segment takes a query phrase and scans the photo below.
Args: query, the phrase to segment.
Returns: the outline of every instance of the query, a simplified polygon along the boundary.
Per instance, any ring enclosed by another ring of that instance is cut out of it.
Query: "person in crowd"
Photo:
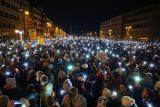
[[[27,106],[43,107],[52,106],[50,107],[58,106],[56,103],[62,104],[67,107],[81,107],[85,106],[92,107],[136,107],[136,105],[139,107],[160,107],[160,81],[160,44],[157,42],[152,42],[148,43],[135,41],[120,41],[104,39],[100,39],[96,37],[85,37],[62,37],[48,38],[44,40],[44,44],[39,44],[38,40],[32,41],[25,40],[23,41],[13,40],[0,42],[0,89],[4,95],[8,96],[9,100],[8,106],[13,107],[17,104],[22,106],[25,102]],[[5,106],[7,102],[7,97],[5,97],[6,101],[3,106]],[[23,89],[23,94],[21,93]]]
[[[87,107],[87,103],[85,98],[81,95],[79,93],[77,88],[73,87],[70,92],[70,93],[65,96],[63,100],[61,105],[63,106],[61,107]]]
[[[122,106],[123,107],[137,107],[137,106],[134,99],[128,96],[123,96],[121,100]]]
[[[71,82],[70,79],[66,79],[63,84],[63,89],[67,92],[65,93],[70,93],[70,92],[73,87]]]
[[[84,82],[82,86],[82,94],[81,92],[82,96],[84,96],[86,99],[87,103],[87,107],[93,107],[97,104],[93,103],[96,101],[94,101],[94,97],[92,93],[92,88],[93,88],[91,83],[89,82]]]
[[[157,81],[154,86],[154,90],[155,90],[154,94],[154,98],[153,98],[155,106],[155,107],[159,107],[160,105],[159,100],[160,102],[160,81]]]
[[[0,95],[0,107],[7,107],[7,105],[9,101],[9,97],[5,95]]]
[[[18,96],[22,97],[22,90],[18,85],[17,87],[15,78],[6,78],[6,85],[5,85],[3,90],[2,91],[3,94],[8,96],[10,100],[11,99],[14,99]]]
[[[38,107],[40,105],[40,101],[38,93],[36,91],[36,89],[35,89],[33,84],[29,84],[26,89],[25,96],[27,100],[28,98],[30,105],[30,107]]]
[[[42,75],[40,80],[41,88],[40,93],[41,101],[44,106],[46,105],[46,98],[52,95],[53,91],[53,86],[48,79],[49,78],[45,75]]]

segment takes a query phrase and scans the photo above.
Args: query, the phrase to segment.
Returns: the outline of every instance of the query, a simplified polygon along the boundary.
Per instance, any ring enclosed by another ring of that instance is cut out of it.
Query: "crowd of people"
[[[37,41],[22,41],[14,40],[2,42],[0,44],[0,107],[160,107],[160,42],[147,43],[132,41],[118,41],[88,37],[58,37],[56,38],[45,39],[45,43],[41,44]]]

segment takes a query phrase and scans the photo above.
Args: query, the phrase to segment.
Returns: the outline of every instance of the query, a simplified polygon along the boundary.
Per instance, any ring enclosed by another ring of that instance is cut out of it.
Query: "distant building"
[[[22,14],[20,10],[27,9],[29,8],[29,3],[25,0],[0,0],[0,38],[1,38],[5,39],[4,38],[8,39],[12,38],[16,38],[15,35],[15,28],[17,27],[17,23],[19,23],[21,14]]]
[[[120,16],[118,16],[116,17],[111,19],[103,22],[101,23],[100,28],[101,37],[104,37],[110,39],[121,39],[123,33],[122,32],[122,26],[123,28],[122,20],[123,22],[122,18],[124,17]]]
[[[160,16],[160,5],[151,5],[140,9],[138,9],[134,11],[127,13],[124,14],[116,17],[109,20],[107,20],[101,23],[100,26],[101,37],[109,38],[112,36],[113,39],[119,39],[134,40],[138,40],[143,41],[160,39],[160,20],[159,22]]]

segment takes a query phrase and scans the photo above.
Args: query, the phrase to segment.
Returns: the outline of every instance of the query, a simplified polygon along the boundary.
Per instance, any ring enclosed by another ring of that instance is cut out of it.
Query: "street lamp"
[[[132,26],[126,26],[127,35],[127,39],[129,37],[131,40],[132,38],[132,36],[130,34],[130,29],[132,29]]]
[[[23,12],[26,14],[24,15],[29,15],[29,12],[27,11]]]
[[[108,30],[109,34],[109,38],[112,38],[112,29],[110,29]]]
[[[24,40],[23,39],[22,36],[24,32],[20,30],[15,30],[15,33],[19,34],[20,41]]]
[[[28,34],[28,31],[26,30],[28,30],[26,25],[27,23],[27,18],[29,15],[30,14],[29,11],[25,10],[24,12],[23,10],[23,16],[24,20],[23,18],[24,23],[23,21],[24,27],[23,25],[24,29],[23,27],[24,31],[24,39],[26,39]]]

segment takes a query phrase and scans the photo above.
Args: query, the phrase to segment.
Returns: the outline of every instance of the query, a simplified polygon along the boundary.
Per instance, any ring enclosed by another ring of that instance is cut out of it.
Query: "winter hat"
[[[40,82],[42,86],[47,84],[49,81],[48,82],[48,77],[46,75],[42,75],[40,79]]]
[[[15,78],[6,78],[6,85],[13,86],[11,87],[16,87],[16,82]]]
[[[97,103],[97,107],[106,107],[107,102],[107,98],[103,96],[102,96],[98,98]]]
[[[0,107],[6,107],[9,101],[9,97],[5,95],[1,95],[3,96],[0,96]]]
[[[152,73],[148,72],[145,74],[145,76],[150,77],[152,77]]]
[[[44,73],[45,72],[40,71],[39,70],[36,74],[37,77],[41,77]]]
[[[123,96],[121,100],[122,101],[122,105],[125,107],[131,107],[134,103],[135,105],[135,100],[132,98],[128,96]]]
[[[121,73],[125,70],[122,68],[118,68],[114,71],[117,72],[121,75],[123,74]]]
[[[58,77],[62,77],[60,78],[65,79],[67,76],[64,71],[60,71],[58,74]]]
[[[157,92],[158,91],[160,90],[160,81],[157,81],[155,85],[154,84],[154,88]]]
[[[71,82],[70,79],[66,79],[63,84],[63,89],[67,91],[67,92],[70,91],[71,88],[73,87]]]
[[[87,64],[83,64],[82,67],[83,69],[87,69],[88,67],[88,65]]]
[[[110,89],[104,88],[102,92],[102,96],[109,97],[111,96],[111,91],[109,90]]]

